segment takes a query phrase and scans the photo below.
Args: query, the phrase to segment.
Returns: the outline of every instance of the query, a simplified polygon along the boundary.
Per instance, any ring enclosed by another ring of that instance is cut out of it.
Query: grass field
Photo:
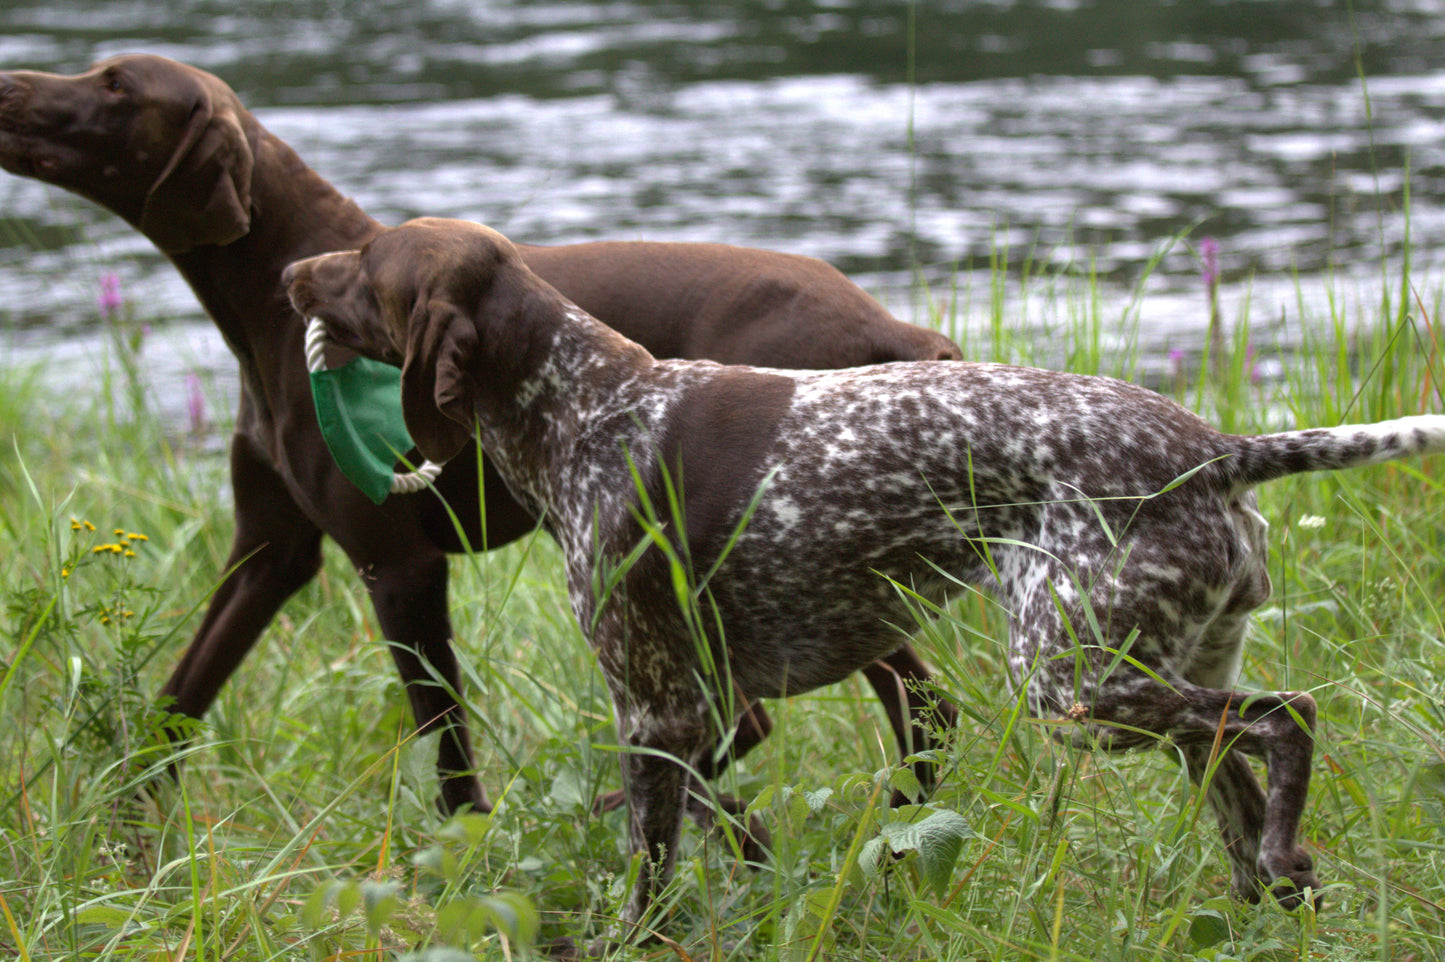
[[[193,631],[226,557],[231,526],[223,465],[145,415],[99,398],[134,396],[139,368],[117,361],[114,390],[59,401],[36,373],[5,371],[0,386],[0,521],[10,547],[0,558],[4,642],[0,644],[0,956],[25,960],[513,959],[530,957],[529,940],[601,933],[627,892],[623,813],[590,816],[590,798],[617,785],[614,732],[600,679],[566,605],[556,553],[545,537],[454,562],[454,609],[484,783],[498,809],[445,824],[434,810],[433,744],[411,740],[403,696],[362,591],[339,552],[329,549],[324,573],[287,605],[196,732],[180,777],[143,802],[137,794],[175,754],[157,740],[152,698]],[[1169,751],[1098,757],[1055,743],[1022,711],[1003,670],[1003,618],[991,601],[969,594],[921,632],[916,643],[965,717],[942,756],[944,780],[927,804],[893,812],[884,803],[899,774],[890,736],[868,689],[854,681],[773,707],[775,734],[724,779],[771,824],[774,859],[756,871],[739,865],[726,842],[686,829],[665,930],[680,942],[619,953],[620,958],[908,960],[1430,960],[1445,957],[1445,471],[1438,461],[1287,480],[1261,492],[1272,531],[1274,598],[1256,617],[1243,671],[1247,686],[1309,690],[1321,704],[1316,769],[1302,833],[1328,886],[1321,915],[1233,903],[1214,824]],[[1217,378],[1196,377],[1198,362],[1162,388],[1232,431],[1357,421],[1442,410],[1437,287],[1397,272],[1368,295],[1298,319],[1316,340],[1285,360],[1283,378],[1261,382],[1250,376],[1247,318],[1231,318]],[[1138,356],[1085,278],[1059,278],[1028,334],[1014,327],[1006,285],[972,297],[980,322],[968,329],[942,318],[971,356],[1138,377]]]

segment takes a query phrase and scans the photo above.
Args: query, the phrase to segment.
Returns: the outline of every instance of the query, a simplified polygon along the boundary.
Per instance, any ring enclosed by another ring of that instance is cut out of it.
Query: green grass
[[[628,877],[622,813],[589,816],[590,798],[617,785],[615,740],[604,688],[568,609],[555,550],[545,538],[454,562],[454,611],[484,782],[497,812],[445,824],[434,811],[433,744],[409,740],[404,698],[362,592],[340,553],[329,550],[323,574],[288,604],[199,727],[179,779],[146,803],[137,794],[175,754],[156,739],[151,699],[189,638],[223,565],[231,529],[221,463],[110,403],[49,398],[38,376],[6,371],[0,386],[0,521],[11,549],[1,558],[0,741],[0,955],[17,959],[218,960],[528,957],[527,938],[600,933],[624,902]],[[921,630],[917,643],[965,719],[942,756],[945,778],[928,805],[894,813],[884,803],[899,773],[887,729],[868,691],[855,681],[774,706],[775,735],[726,777],[727,789],[752,799],[774,833],[774,861],[756,872],[738,865],[726,840],[686,829],[665,927],[693,959],[867,960],[1436,959],[1445,945],[1445,466],[1436,461],[1288,480],[1261,491],[1272,531],[1274,599],[1258,613],[1244,668],[1248,685],[1312,691],[1322,708],[1315,774],[1302,832],[1329,887],[1323,915],[1232,903],[1212,818],[1166,752],[1097,757],[1053,742],[1010,693],[1003,664],[1004,617],[992,602],[971,593]],[[1156,385],[1234,431],[1442,411],[1435,289],[1409,276],[1386,277],[1365,304],[1338,298],[1326,312],[1298,319],[1314,340],[1287,358],[1283,381],[1258,383],[1247,368],[1248,318],[1236,318],[1220,376]],[[940,295],[963,306],[938,317],[972,355],[1134,377],[1140,369],[1132,317],[1107,316],[1090,273],[1030,276],[1030,331],[1018,328],[1019,301],[1000,265],[994,290]],[[620,953],[623,958],[677,958],[666,945]]]

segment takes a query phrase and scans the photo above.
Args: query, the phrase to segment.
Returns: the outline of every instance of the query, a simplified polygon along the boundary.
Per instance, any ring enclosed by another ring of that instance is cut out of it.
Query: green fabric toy
[[[390,493],[406,493],[422,489],[438,475],[441,467],[428,461],[413,474],[395,474],[395,464],[415,446],[405,426],[401,408],[400,371],[392,366],[359,356],[335,368],[326,368],[322,357],[325,338],[324,326],[314,318],[308,325],[306,342],[308,367],[314,406],[327,448],[340,469],[373,503],[381,504]]]

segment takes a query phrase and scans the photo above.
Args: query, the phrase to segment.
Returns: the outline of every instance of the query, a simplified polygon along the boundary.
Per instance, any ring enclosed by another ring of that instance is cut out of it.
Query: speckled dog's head
[[[478,390],[472,362],[478,340],[476,324],[508,320],[519,308],[517,286],[508,279],[526,271],[513,244],[495,230],[471,222],[420,218],[381,233],[360,249],[319,255],[291,264],[282,275],[293,305],[302,316],[320,318],[334,344],[403,368],[403,414],[420,451],[432,461],[447,461],[469,440]]]

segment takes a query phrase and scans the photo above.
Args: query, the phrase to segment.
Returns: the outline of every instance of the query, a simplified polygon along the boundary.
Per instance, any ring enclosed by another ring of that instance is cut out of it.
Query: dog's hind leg
[[[1216,754],[1213,744],[1195,743],[1181,746],[1189,777],[1195,784],[1205,786],[1208,800],[1216,815],[1231,868],[1231,887],[1236,896],[1250,902],[1258,901],[1262,890],[1258,873],[1260,838],[1265,818],[1266,798],[1246,758],[1236,751],[1222,749]]]
[[[1245,693],[1201,688],[1179,679],[1156,680],[1132,671],[1115,674],[1087,701],[1087,721],[1104,745],[1117,749],[1140,744],[1139,730],[1169,737],[1185,748],[1192,778],[1207,778],[1209,799],[1223,827],[1234,868],[1234,889],[1243,899],[1256,900],[1261,889],[1270,890],[1284,908],[1301,905],[1304,889],[1320,889],[1310,855],[1295,841],[1309,785],[1316,706],[1307,693]],[[1263,794],[1239,752],[1263,759],[1269,790]],[[1207,776],[1208,759],[1217,739],[1223,753],[1211,777]],[[1243,863],[1256,836],[1259,844],[1251,867]],[[1252,871],[1253,880],[1241,877]]]

